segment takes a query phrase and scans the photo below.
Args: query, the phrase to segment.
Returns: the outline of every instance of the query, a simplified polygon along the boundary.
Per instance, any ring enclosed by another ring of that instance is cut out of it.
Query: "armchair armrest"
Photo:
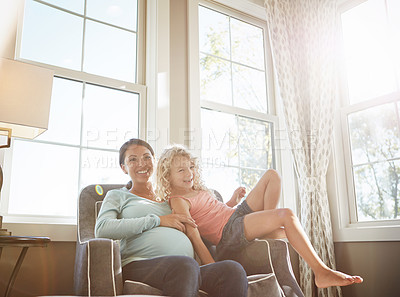
[[[123,289],[120,250],[118,242],[110,239],[100,238],[95,238],[81,243],[77,241],[74,280],[74,286],[75,294],[81,296],[114,296],[122,294]]]
[[[218,253],[218,260],[231,259],[235,260],[242,264],[248,275],[267,274],[271,273],[275,274],[276,279],[283,292],[285,297],[304,297],[304,296],[295,278],[291,265],[287,243],[283,240],[267,239],[260,239],[252,242],[245,248],[239,252],[229,252],[225,251]]]
[[[271,256],[272,265],[274,269],[277,280],[280,286],[284,292],[286,297],[305,297],[301,290],[296,280],[293,272],[287,243],[283,240],[265,239],[269,244]]]
[[[264,274],[273,273],[274,271],[271,261],[269,242],[262,240],[253,240],[247,247],[243,249],[239,252],[221,251],[217,251],[217,256],[218,260],[232,259],[238,262],[243,266],[246,271],[247,275]]]

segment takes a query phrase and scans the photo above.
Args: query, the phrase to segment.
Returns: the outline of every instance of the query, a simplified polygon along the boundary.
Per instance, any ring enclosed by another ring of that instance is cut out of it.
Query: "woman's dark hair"
[[[124,164],[125,154],[127,149],[132,145],[137,145],[146,147],[151,153],[151,154],[153,157],[155,156],[153,148],[145,141],[140,139],[133,138],[129,140],[122,145],[119,151],[119,161],[120,165],[123,165]]]
[[[137,145],[145,147],[149,150],[152,156],[155,157],[154,151],[150,144],[143,140],[135,138],[132,138],[124,143],[121,147],[119,151],[119,160],[120,166],[124,164],[126,150],[132,145]],[[132,188],[132,181],[129,181],[127,185],[125,186],[128,190]]]

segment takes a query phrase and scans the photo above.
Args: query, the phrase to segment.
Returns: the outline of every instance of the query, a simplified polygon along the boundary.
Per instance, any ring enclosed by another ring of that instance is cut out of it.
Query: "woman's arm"
[[[121,205],[118,193],[109,192],[105,198],[96,221],[95,230],[95,236],[100,237],[109,238],[117,240],[136,235],[160,225],[160,218],[154,214],[150,214],[146,216],[137,218],[119,218]]]
[[[209,251],[202,240],[198,229],[189,224],[185,224],[186,228],[186,234],[192,243],[193,246],[196,253],[199,257],[203,265],[215,262]],[[175,197],[170,199],[170,204],[172,208],[174,213],[186,215],[190,217],[189,207],[190,209],[189,203],[185,200],[179,197]]]
[[[121,211],[121,198],[118,192],[109,191],[105,198],[98,216],[95,227],[95,236],[98,237],[109,238],[117,240],[140,234],[146,231],[159,226],[174,228],[183,232],[184,230],[184,223],[196,227],[193,219],[185,215],[173,214],[158,216],[154,214],[149,214],[143,217],[125,218],[119,218]]]

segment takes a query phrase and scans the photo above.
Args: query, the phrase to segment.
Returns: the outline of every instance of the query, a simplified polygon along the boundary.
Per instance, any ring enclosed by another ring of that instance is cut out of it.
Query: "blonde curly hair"
[[[204,184],[201,174],[201,169],[198,162],[197,158],[192,155],[184,146],[178,145],[173,145],[173,146],[166,148],[162,153],[159,158],[157,166],[156,175],[157,184],[156,191],[157,196],[165,200],[169,199],[171,192],[171,187],[169,177],[170,177],[171,165],[175,157],[184,157],[189,159],[193,163],[194,167],[193,186],[193,190],[204,190],[210,192],[208,188]]]

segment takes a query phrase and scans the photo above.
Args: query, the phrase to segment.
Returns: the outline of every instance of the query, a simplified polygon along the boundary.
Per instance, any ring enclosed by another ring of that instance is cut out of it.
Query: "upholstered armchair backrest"
[[[94,229],[98,212],[101,206],[103,200],[108,191],[116,188],[120,188],[125,185],[119,184],[105,184],[103,185],[90,185],[84,188],[81,192],[79,197],[78,206],[78,216],[77,220],[78,224],[78,242],[84,242],[95,237],[94,234]]]

